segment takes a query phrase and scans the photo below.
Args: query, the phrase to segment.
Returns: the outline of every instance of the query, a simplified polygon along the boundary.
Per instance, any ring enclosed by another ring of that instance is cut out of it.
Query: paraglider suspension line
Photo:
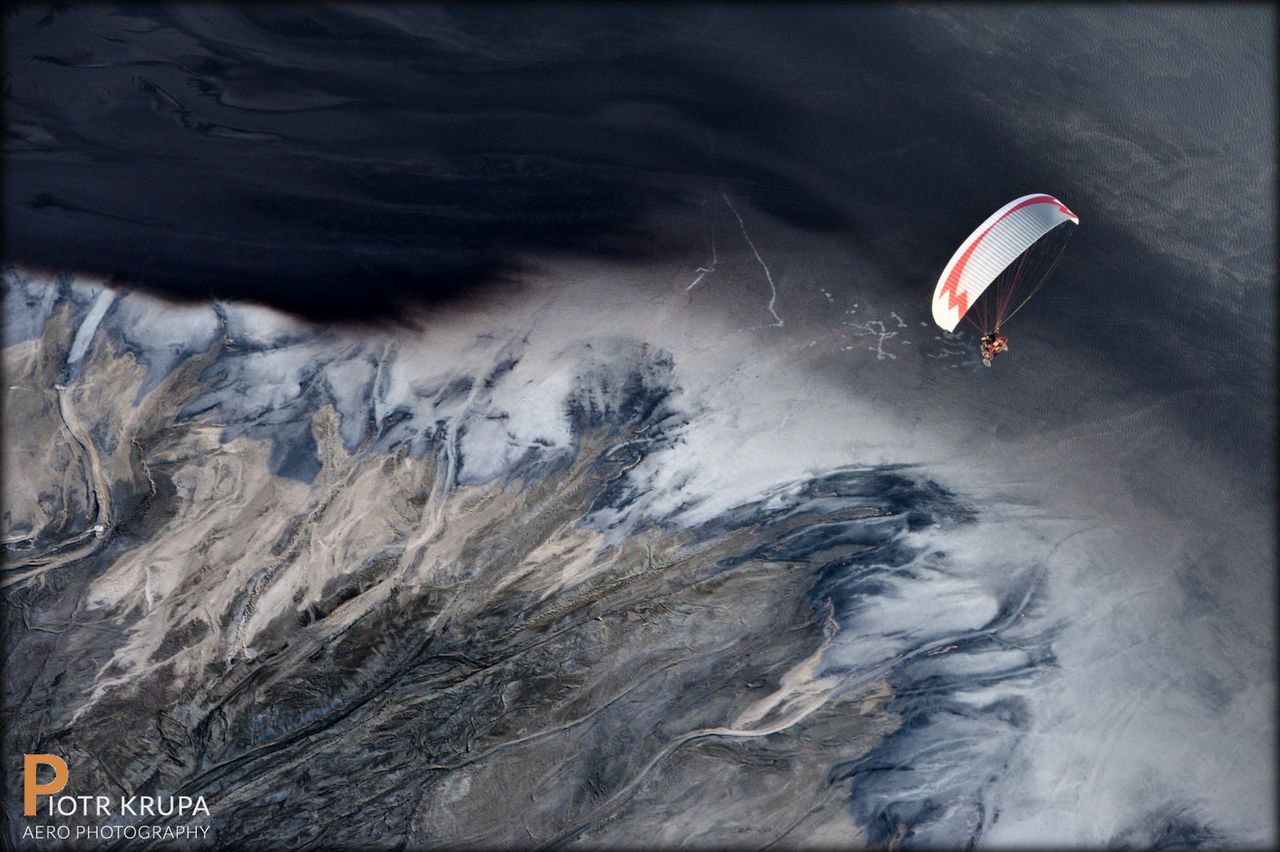
[[[1030,251],[1027,251],[1001,273],[994,284],[992,297],[979,299],[974,311],[965,314],[965,318],[976,330],[985,335],[993,331],[998,331],[1003,323],[1008,321],[1005,312],[1017,289],[1025,268]],[[995,308],[993,325],[992,306],[993,301]]]
[[[1053,271],[1062,255],[1061,249],[1053,262],[1034,288],[1004,319],[1006,323],[1033,297],[1048,279]]]
[[[998,286],[998,304],[995,319],[995,327],[997,331],[1005,318],[1005,312],[1022,277],[1030,251],[1028,248],[1012,266],[1012,274],[1003,277]]]

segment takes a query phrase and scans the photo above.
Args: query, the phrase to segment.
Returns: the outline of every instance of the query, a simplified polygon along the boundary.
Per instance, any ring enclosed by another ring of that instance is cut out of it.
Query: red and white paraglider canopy
[[[996,211],[961,244],[942,273],[934,292],[932,311],[935,322],[946,331],[953,331],[965,316],[985,331],[990,331],[992,318],[996,329],[1024,304],[1030,293],[1015,304],[1020,282],[1036,289],[1048,274],[1047,269],[1038,275],[1026,274],[1049,257],[1049,269],[1065,244],[1065,237],[1045,240],[1051,232],[1061,235],[1079,223],[1078,217],[1060,201],[1051,195],[1036,193],[1013,200]],[[981,322],[969,310],[981,301]]]

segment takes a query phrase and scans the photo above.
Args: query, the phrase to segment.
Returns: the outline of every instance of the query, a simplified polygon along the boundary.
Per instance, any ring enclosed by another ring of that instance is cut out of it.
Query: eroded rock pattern
[[[158,358],[132,311],[152,304],[134,295],[93,316],[112,292],[69,285],[45,292],[11,277],[10,303],[27,299],[32,336],[7,348],[9,465],[7,553],[10,749],[65,753],[81,789],[206,797],[218,842],[541,844],[566,841],[683,843],[852,842],[859,832],[845,811],[849,782],[830,767],[857,761],[897,726],[884,666],[831,666],[825,658],[833,637],[866,590],[920,557],[911,531],[970,517],[952,497],[904,468],[851,468],[792,482],[696,525],[626,518],[641,491],[627,473],[680,438],[690,419],[670,402],[677,383],[669,354],[617,339],[565,356],[571,372],[549,403],[563,431],[512,455],[483,431],[504,420],[505,385],[521,382],[519,347],[496,345],[489,369],[466,376],[445,365],[393,405],[392,348],[381,342],[324,340],[330,360],[304,358],[291,389],[256,402],[242,377],[270,350],[301,346],[307,337],[254,339],[242,318],[182,309],[217,330],[180,357]],[[343,372],[363,378],[339,390],[330,385]]]

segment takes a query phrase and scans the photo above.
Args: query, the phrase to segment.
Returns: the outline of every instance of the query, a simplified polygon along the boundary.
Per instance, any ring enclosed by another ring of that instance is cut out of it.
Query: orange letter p
[[[36,814],[37,795],[51,795],[59,792],[68,784],[69,775],[68,766],[62,758],[49,754],[25,754],[24,759],[24,816],[32,816]],[[39,783],[37,779],[37,769],[41,764],[51,767],[54,773],[53,779],[47,783]]]

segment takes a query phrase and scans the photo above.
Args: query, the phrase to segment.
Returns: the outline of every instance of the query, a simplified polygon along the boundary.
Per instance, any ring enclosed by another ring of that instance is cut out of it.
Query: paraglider
[[[1079,219],[1071,210],[1053,196],[1037,193],[1018,198],[997,210],[960,245],[945,268],[935,288],[932,305],[933,321],[950,333],[964,319],[982,334],[979,346],[984,365],[989,367],[997,354],[1009,351],[1008,339],[1001,330],[1042,286],[1054,267]]]

